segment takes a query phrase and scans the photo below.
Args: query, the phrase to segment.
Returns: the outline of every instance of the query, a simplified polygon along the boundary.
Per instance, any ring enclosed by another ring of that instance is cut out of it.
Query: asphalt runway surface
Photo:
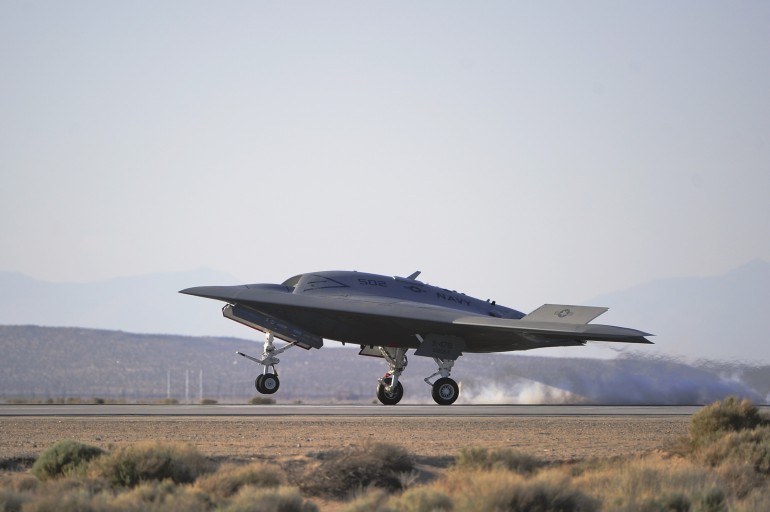
[[[585,405],[455,405],[449,406],[427,405],[401,405],[393,406],[371,405],[146,405],[110,405],[106,404],[70,405],[23,405],[8,404],[0,406],[0,416],[191,416],[322,416],[337,417],[382,416],[388,417],[411,416],[437,417],[442,416],[460,417],[549,416],[689,416],[700,410],[703,406],[607,406]]]

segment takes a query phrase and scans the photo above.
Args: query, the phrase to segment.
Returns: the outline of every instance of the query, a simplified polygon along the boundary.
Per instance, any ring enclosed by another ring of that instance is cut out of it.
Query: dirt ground
[[[609,457],[664,449],[687,432],[690,416],[643,416],[451,417],[317,417],[0,417],[0,461],[33,459],[45,449],[60,440],[71,439],[108,449],[146,440],[189,442],[210,458],[243,460],[264,459],[279,462],[313,456],[319,452],[372,442],[386,442],[402,446],[419,458],[440,465],[442,460],[449,461],[464,446],[514,448],[551,461],[565,461],[595,457]]]

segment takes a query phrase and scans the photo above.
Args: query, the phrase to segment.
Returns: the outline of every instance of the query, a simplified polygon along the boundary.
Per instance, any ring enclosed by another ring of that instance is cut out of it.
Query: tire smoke
[[[624,356],[614,360],[574,359],[558,359],[539,357],[518,356],[494,362],[485,378],[464,380],[459,403],[474,404],[586,404],[619,405],[702,405],[734,395],[749,399],[756,404],[767,403],[767,390],[757,390],[743,379],[748,367],[723,363],[701,363],[697,366],[666,358],[644,358]]]

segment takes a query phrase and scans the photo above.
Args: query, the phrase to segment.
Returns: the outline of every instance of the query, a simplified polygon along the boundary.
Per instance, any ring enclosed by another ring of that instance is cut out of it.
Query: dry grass
[[[210,510],[210,500],[205,493],[198,492],[190,486],[174,484],[171,480],[160,481],[153,481],[145,482],[127,491],[110,498],[105,504],[108,510],[119,511],[182,512],[202,512]]]
[[[192,445],[179,443],[145,442],[130,446],[121,448],[114,452],[94,460],[90,467],[91,473],[108,481],[114,485],[132,487],[146,481],[168,479],[176,483],[190,483],[204,473],[208,472],[211,468],[205,457]]]
[[[718,401],[706,407],[694,415],[691,420],[689,432],[689,438],[695,448],[706,445],[728,433],[756,429],[757,427],[770,425],[770,421],[762,416],[757,408],[748,400],[735,397],[729,397],[721,401]]]
[[[234,495],[241,489],[247,486],[259,488],[274,488],[284,483],[283,471],[276,465],[259,462],[243,466],[228,464],[221,466],[216,472],[203,476],[196,481],[196,487],[201,490],[216,498],[228,498]]]
[[[770,427],[762,427],[752,430],[744,430],[737,432],[729,432],[709,444],[700,447],[692,453],[694,458],[712,467],[717,467],[727,464],[748,464],[758,473],[765,475],[770,475]]]
[[[230,501],[218,510],[225,512],[318,512],[318,506],[305,499],[295,488],[260,489],[253,487],[245,487]]]
[[[517,473],[498,468],[490,470],[451,471],[444,480],[436,483],[432,488],[450,497],[454,504],[453,510],[461,511],[490,512],[502,510],[521,511],[577,511],[590,512],[598,509],[600,501],[586,494],[574,486],[566,473],[544,472],[527,477]]]
[[[248,404],[253,405],[275,405],[276,403],[275,398],[260,396],[255,396],[248,400]]]
[[[523,474],[529,474],[546,465],[546,463],[531,455],[520,451],[506,448],[491,450],[481,447],[466,447],[461,449],[456,459],[456,468],[463,470],[482,469],[486,470],[493,469],[504,469]]]
[[[69,440],[63,440],[53,445],[42,453],[35,462],[32,468],[32,473],[42,481],[62,476],[79,475],[84,475],[90,460],[99,456],[104,452],[100,448]]]
[[[404,474],[409,475],[414,469],[413,456],[399,446],[383,443],[373,443],[358,447],[351,447],[344,450],[323,454],[321,463],[303,478],[299,483],[301,489],[311,495],[341,498],[363,488],[374,486],[394,491],[403,489]]]
[[[643,457],[636,457],[617,461],[584,473],[573,479],[574,485],[593,496],[600,496],[605,508],[611,510],[628,510],[659,509],[688,510],[692,504],[716,492],[723,492],[719,476],[689,461],[667,457],[660,454],[653,454]]]
[[[442,471],[432,480],[419,479],[413,456],[401,446],[375,443],[316,454],[316,458],[294,458],[284,467],[264,462],[244,464],[225,463],[217,467],[189,444],[152,442],[114,449],[109,453],[82,452],[83,445],[58,443],[42,453],[35,466],[51,468],[31,474],[11,472],[0,473],[0,511],[210,511],[238,511],[312,512],[320,509],[314,500],[337,511],[412,512],[444,511],[475,512],[511,510],[562,511],[739,511],[770,510],[770,427],[750,403],[730,398],[705,409],[693,417],[689,435],[676,450],[567,462],[545,461],[528,454],[506,448],[468,447],[458,452],[455,465]],[[288,475],[300,486],[287,488]]]

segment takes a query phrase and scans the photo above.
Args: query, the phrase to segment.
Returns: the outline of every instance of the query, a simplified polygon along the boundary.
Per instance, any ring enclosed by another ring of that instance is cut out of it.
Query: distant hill
[[[171,398],[196,402],[203,398],[242,403],[256,394],[252,383],[258,371],[257,365],[235,354],[236,349],[257,356],[261,351],[261,344],[234,338],[195,337],[139,334],[103,330],[30,326],[0,326],[0,401],[21,397],[42,400],[53,398],[113,398],[131,401]],[[770,367],[709,364],[697,367],[665,359],[621,357],[615,360],[571,359],[501,354],[468,354],[459,359],[452,374],[462,386],[460,403],[588,403],[611,404],[704,404],[729,395],[747,396],[759,404],[770,400]],[[358,356],[357,348],[336,346],[307,351],[295,347],[280,356],[281,389],[274,397],[281,402],[350,402],[371,403],[377,380],[387,369],[382,359]],[[405,403],[431,403],[430,389],[422,380],[436,370],[431,359],[411,356],[404,377]]]
[[[16,273],[0,272],[0,324],[54,326],[122,330],[139,333],[155,333],[188,335],[251,336],[250,330],[225,319],[219,314],[216,303],[178,294],[179,290],[193,286],[241,284],[233,276],[208,269],[199,269],[185,272],[154,274],[114,279],[90,283],[53,283],[41,281]]]
[[[589,305],[609,306],[611,310],[596,322],[632,327],[656,334],[653,346],[632,346],[620,344],[589,344],[589,348],[545,349],[534,354],[570,357],[613,357],[619,352],[633,352],[648,355],[683,358],[688,361],[702,359],[743,362],[753,364],[770,364],[770,341],[766,328],[767,313],[770,309],[770,262],[755,260],[723,275],[710,277],[663,279],[585,301]],[[79,284],[42,282],[19,274],[0,272],[0,324],[81,327],[143,333],[220,336],[261,339],[259,333],[222,318],[216,302],[178,294],[179,289],[212,284],[240,284],[234,276],[207,269],[184,272],[155,274]]]
[[[754,260],[723,275],[700,278],[675,278],[658,280],[629,289],[598,297],[590,302],[599,305],[612,305],[611,310],[596,322],[633,326],[656,334],[653,347],[642,347],[645,353],[687,358],[691,361],[702,360],[737,361],[755,364],[770,364],[770,335],[767,328],[767,320],[770,309],[770,263],[763,260]]]

